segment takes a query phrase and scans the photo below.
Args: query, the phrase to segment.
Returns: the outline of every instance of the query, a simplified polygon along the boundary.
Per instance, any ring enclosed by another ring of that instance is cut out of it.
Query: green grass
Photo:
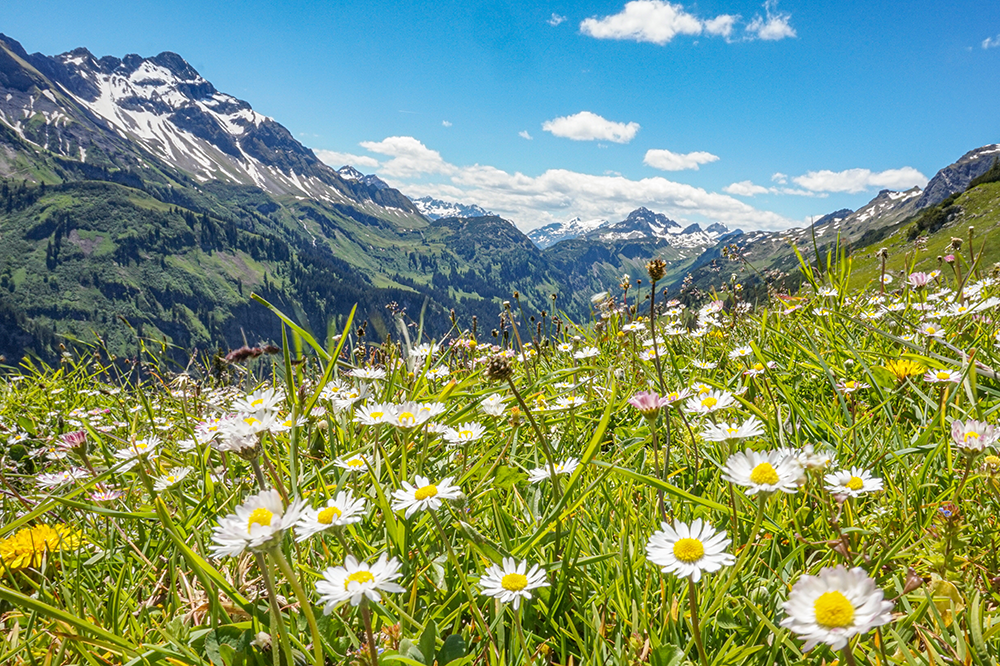
[[[368,638],[376,641],[382,664],[698,664],[943,663],[996,664],[1000,648],[1000,595],[996,590],[1000,458],[962,453],[950,437],[953,420],[996,422],[1000,404],[995,309],[943,318],[944,339],[913,338],[925,294],[903,290],[889,298],[908,307],[865,321],[868,292],[818,298],[787,314],[777,301],[746,314],[719,312],[705,335],[673,335],[674,313],[657,317],[661,364],[640,359],[651,323],[617,311],[596,327],[524,329],[496,341],[517,356],[533,343],[508,382],[487,376],[501,351],[481,329],[477,346],[462,320],[441,349],[426,361],[413,355],[418,339],[362,349],[355,335],[317,342],[277,309],[289,339],[287,356],[263,356],[244,367],[218,366],[199,354],[185,370],[167,365],[155,340],[146,338],[143,371],[107,362],[104,349],[67,357],[56,369],[27,364],[0,378],[0,460],[5,491],[0,496],[0,540],[30,526],[68,524],[86,540],[23,569],[0,550],[0,662],[14,664],[275,664],[294,652],[301,663],[366,663]],[[833,565],[859,567],[893,608],[886,624],[855,636],[847,653],[821,645],[803,655],[803,640],[781,625],[794,584]],[[295,542],[289,532],[261,555],[212,556],[218,525],[262,486],[317,507],[343,490],[365,500],[366,508],[355,524]],[[263,384],[284,391],[274,408],[282,416],[307,413],[300,427],[260,435],[257,462],[192,440],[203,420],[234,412],[233,400]],[[733,562],[694,584],[658,569],[646,555],[647,542],[660,525],[697,519],[726,531]],[[836,459],[826,470],[803,470],[796,491],[750,496],[724,476],[725,463],[738,449],[799,451],[808,445]],[[369,563],[383,554],[399,562],[401,593],[382,593],[382,602],[357,608],[348,603],[325,615],[315,585],[327,568],[342,565],[348,552]],[[453,447],[432,431],[358,423],[360,403],[337,402],[364,383],[381,404],[442,403],[436,422],[457,432],[481,423],[482,437]],[[545,582],[519,610],[482,594],[482,576],[507,556],[541,566]],[[639,391],[695,390],[702,384],[733,397],[733,405],[705,417],[676,404],[647,421],[627,400]],[[405,481],[442,486],[449,476],[462,496],[407,518],[390,505]],[[824,474],[856,468],[882,479],[884,488],[849,499],[830,493]],[[957,383],[931,384],[918,373],[899,381],[887,368],[902,357],[932,369],[956,370]],[[761,433],[735,443],[708,441],[711,424],[759,419]],[[88,446],[56,459],[30,454],[81,428],[88,432]],[[123,470],[116,452],[150,435],[163,442],[154,454]],[[551,461],[578,460],[573,473],[529,483],[531,470],[546,472]],[[94,467],[70,483],[46,489],[38,475]],[[154,480],[184,466],[192,471],[174,487],[157,491]],[[381,367],[384,379],[365,382],[347,374],[351,366]],[[479,404],[494,393],[507,401],[499,416],[489,416]],[[354,453],[366,456],[369,465],[354,473],[337,464]],[[813,280],[844,287],[853,277],[845,271]],[[116,500],[95,499],[98,483],[122,493]],[[970,306],[998,293],[986,282]],[[270,650],[250,644],[262,632],[270,634]],[[195,323],[194,312],[178,308],[178,317]],[[598,353],[578,359],[571,353],[589,347]],[[847,380],[863,384],[853,392],[840,389]],[[975,347],[977,368],[962,361]],[[823,303],[833,314],[811,314]],[[578,406],[558,407],[572,395]]]

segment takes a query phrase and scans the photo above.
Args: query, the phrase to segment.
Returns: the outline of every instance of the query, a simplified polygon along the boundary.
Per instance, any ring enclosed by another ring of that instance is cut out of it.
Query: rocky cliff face
[[[965,190],[973,179],[985,173],[1000,155],[1000,144],[990,144],[968,152],[954,163],[942,169],[930,180],[916,204],[915,208],[920,209],[935,205],[943,200],[953,193]]]

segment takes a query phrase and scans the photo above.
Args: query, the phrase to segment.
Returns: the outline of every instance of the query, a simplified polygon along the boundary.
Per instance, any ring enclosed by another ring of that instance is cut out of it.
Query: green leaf
[[[462,658],[466,653],[466,641],[458,634],[451,634],[445,639],[444,644],[438,654],[438,663],[443,666],[455,660]]]
[[[433,656],[435,651],[437,635],[437,630],[435,622],[429,618],[419,640],[419,650],[422,655]],[[428,666],[432,666],[432,663],[426,662]]]
[[[681,663],[685,653],[675,645],[661,645],[650,652],[650,663],[653,666],[676,666]]]

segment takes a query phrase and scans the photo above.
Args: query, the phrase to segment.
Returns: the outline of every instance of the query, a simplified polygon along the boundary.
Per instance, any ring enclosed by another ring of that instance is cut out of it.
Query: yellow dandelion
[[[46,553],[75,550],[80,547],[82,540],[80,532],[64,524],[48,525],[40,524],[35,526],[21,529],[12,536],[0,541],[0,561],[6,569],[17,570],[40,566]]]
[[[892,374],[901,382],[908,377],[922,374],[927,370],[924,366],[914,361],[907,359],[900,359],[887,361],[884,368]]]

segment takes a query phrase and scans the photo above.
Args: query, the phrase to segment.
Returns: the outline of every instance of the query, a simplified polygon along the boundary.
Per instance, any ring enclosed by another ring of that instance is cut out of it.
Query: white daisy
[[[586,402],[586,397],[574,395],[571,395],[558,398],[556,401],[555,409],[570,409],[584,405]]]
[[[725,566],[731,566],[735,561],[735,557],[725,551],[730,543],[725,531],[716,532],[712,526],[699,518],[694,520],[690,526],[682,522],[677,522],[672,526],[665,522],[661,523],[661,529],[652,534],[646,546],[647,558],[653,563],[660,567],[663,573],[670,573],[697,583],[700,579],[702,572],[714,572]]]
[[[927,372],[922,379],[929,383],[959,383],[962,379],[962,373],[958,371],[950,371],[941,369]]]
[[[562,474],[569,475],[573,473],[579,464],[579,460],[575,458],[569,458],[554,465],[554,471],[557,476]],[[532,484],[536,484],[540,482],[551,478],[550,467],[546,464],[529,472],[528,481]]]
[[[970,419],[966,421],[954,420],[951,431],[953,441],[960,450],[967,453],[980,453],[987,447],[995,444],[1000,433],[994,425]]]
[[[735,348],[733,351],[729,352],[728,357],[731,359],[735,359],[753,354],[753,349],[747,345],[746,345]]]
[[[885,600],[882,591],[860,566],[852,569],[839,565],[832,568],[823,568],[817,576],[803,575],[794,585],[787,601],[782,605],[787,616],[779,623],[806,640],[803,650],[808,651],[820,643],[825,643],[835,650],[843,649],[854,635],[866,633],[874,628],[891,622],[892,602]]]
[[[254,413],[264,411],[278,411],[284,399],[284,394],[280,389],[270,388],[262,388],[238,399],[233,402],[233,409],[237,411],[248,413]]]
[[[324,605],[323,613],[329,615],[339,605],[349,600],[356,607],[366,598],[374,602],[381,601],[380,592],[400,593],[406,590],[394,581],[401,576],[399,561],[392,557],[390,561],[384,553],[373,565],[358,561],[353,555],[348,555],[343,566],[331,567],[324,571],[322,580],[317,581],[315,587],[320,596],[320,600]]]
[[[157,478],[154,482],[154,489],[158,491],[163,491],[178,484],[192,471],[192,467],[179,467],[173,469],[168,473]]]
[[[432,409],[422,409],[423,405],[415,402],[407,402],[399,405],[395,405],[393,411],[393,418],[389,421],[394,426],[405,429],[414,428],[423,424],[433,417],[434,414]]]
[[[480,439],[486,432],[484,427],[480,424],[476,422],[467,422],[453,429],[449,428],[444,434],[445,441],[453,445],[460,445]]]
[[[853,467],[849,470],[842,470],[828,474],[824,478],[827,490],[835,495],[845,495],[851,497],[858,497],[865,493],[883,490],[883,480],[878,477],[873,477],[870,472],[858,467]]]
[[[332,499],[328,500],[326,504],[317,509],[305,508],[295,526],[296,541],[302,541],[320,532],[332,527],[339,527],[362,521],[365,508],[365,502],[363,498],[355,498],[350,492],[341,491]]]
[[[706,392],[701,392],[688,399],[685,403],[685,407],[686,411],[697,414],[703,415],[730,407],[735,402],[732,394],[724,391],[714,390],[710,390]]]
[[[599,356],[600,352],[597,348],[589,346],[581,349],[573,354],[574,359],[582,360]]]
[[[549,585],[545,577],[545,571],[536,564],[528,570],[526,561],[517,562],[512,558],[504,558],[502,565],[491,565],[479,581],[483,589],[482,594],[497,598],[504,603],[512,603],[514,610],[518,610],[522,599],[532,599],[531,590]]]
[[[240,555],[246,548],[257,550],[277,543],[285,530],[292,526],[298,520],[303,504],[303,500],[295,500],[286,509],[277,490],[270,489],[249,497],[233,513],[221,518],[212,539],[216,545],[212,546],[213,553],[216,557]]]
[[[394,406],[390,404],[375,403],[371,403],[358,408],[353,421],[365,425],[376,425],[384,423],[390,423],[394,418]]]
[[[386,375],[386,371],[384,369],[370,368],[357,368],[345,373],[349,376],[372,381],[376,381],[384,379]]]
[[[796,458],[788,456],[779,451],[757,452],[748,449],[730,456],[724,467],[724,478],[736,484],[747,488],[746,495],[753,495],[759,492],[771,493],[779,490],[786,493],[796,493],[798,482],[802,475],[802,470]]]
[[[391,508],[395,511],[405,510],[405,518],[409,518],[416,512],[427,510],[437,510],[441,505],[443,500],[454,500],[461,496],[461,488],[450,484],[454,477],[446,477],[437,484],[433,484],[425,477],[416,474],[415,479],[416,485],[403,481],[402,488],[393,492],[394,501]]]
[[[762,435],[764,432],[763,425],[756,416],[752,416],[742,424],[722,422],[718,424],[707,424],[702,434],[702,438],[706,441],[713,441],[717,442],[731,440],[737,440]]]
[[[115,450],[114,456],[124,462],[118,469],[123,472],[126,471],[135,465],[139,459],[144,458],[154,453],[160,444],[159,438],[155,436],[145,438],[141,438],[121,449]]]
[[[484,398],[480,403],[480,407],[484,413],[490,416],[498,417],[503,415],[506,409],[505,404],[506,398],[497,394],[492,394]]]
[[[367,468],[367,461],[365,457],[359,454],[355,454],[345,458],[341,457],[337,458],[333,463],[337,466],[350,471],[361,471]]]

